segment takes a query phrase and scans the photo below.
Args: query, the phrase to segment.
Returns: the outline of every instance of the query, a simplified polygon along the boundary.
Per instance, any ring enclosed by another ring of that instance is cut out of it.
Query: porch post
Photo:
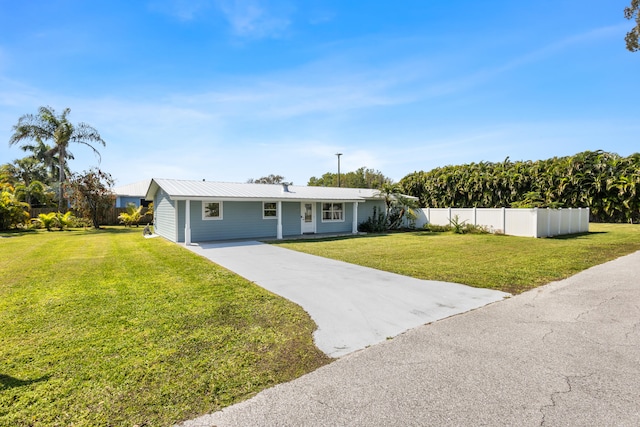
[[[191,239],[190,218],[190,200],[186,199],[188,200],[185,200],[185,245],[191,245]]]
[[[357,221],[358,215],[358,202],[353,202],[353,210],[352,229],[352,234],[357,234],[358,232],[358,225]]]
[[[279,240],[283,239],[282,215],[282,203],[279,199],[279,201],[277,201],[276,213],[277,211],[277,239]]]

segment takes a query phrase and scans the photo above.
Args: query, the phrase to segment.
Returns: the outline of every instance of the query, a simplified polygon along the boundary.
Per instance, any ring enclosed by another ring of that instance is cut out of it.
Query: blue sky
[[[600,149],[626,156],[639,150],[640,123],[638,116],[640,54],[625,51],[624,36],[633,24],[622,17],[629,0],[551,0],[368,1],[308,0],[150,0],[146,1],[0,0],[0,164],[25,156],[19,148],[7,145],[14,125],[22,114],[36,113],[39,106],[48,105],[59,111],[71,107],[71,122],[87,122],[99,130],[106,142],[100,166],[122,185],[151,177],[242,182],[270,174],[279,174],[296,184],[306,184],[310,177],[337,170],[336,152],[342,152],[341,171],[351,171],[363,166],[379,170],[396,181],[413,171],[478,161],[534,160]],[[70,166],[75,172],[99,165],[91,150],[76,144]]]

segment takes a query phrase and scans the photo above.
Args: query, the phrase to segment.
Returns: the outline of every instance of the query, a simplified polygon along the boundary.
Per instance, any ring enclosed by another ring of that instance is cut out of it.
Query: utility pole
[[[340,180],[340,158],[342,155],[342,153],[336,153],[336,155],[338,159],[338,187],[342,186],[341,185]]]

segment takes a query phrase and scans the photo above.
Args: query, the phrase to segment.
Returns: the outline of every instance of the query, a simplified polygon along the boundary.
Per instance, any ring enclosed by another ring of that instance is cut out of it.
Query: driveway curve
[[[288,427],[343,426],[365,427],[372,426],[636,426],[640,424],[640,251],[584,271],[567,279],[534,289],[501,302],[413,329],[393,339],[359,352],[355,352],[300,378],[265,390],[249,400],[180,424],[181,427],[204,427],[277,426]]]
[[[228,269],[270,291],[296,303],[305,309],[318,326],[314,334],[316,346],[331,357],[339,357],[396,336],[412,328],[467,311],[501,300],[510,295],[499,291],[475,288],[455,283],[422,280],[307,254],[255,241],[206,243],[185,246],[190,250]]]

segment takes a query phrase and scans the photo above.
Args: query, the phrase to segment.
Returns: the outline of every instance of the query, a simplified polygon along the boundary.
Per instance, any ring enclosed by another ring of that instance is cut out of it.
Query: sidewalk
[[[590,269],[571,277],[482,308],[413,329],[393,339],[346,356],[297,380],[268,389],[249,400],[217,412],[180,424],[185,427],[271,426],[439,426],[481,425],[556,426],[599,425],[640,426],[640,251],[619,259]]]

